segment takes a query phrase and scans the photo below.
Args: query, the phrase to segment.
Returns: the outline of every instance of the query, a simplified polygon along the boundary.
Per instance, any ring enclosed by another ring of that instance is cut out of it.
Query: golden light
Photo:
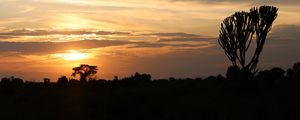
[[[54,54],[55,57],[64,59],[65,60],[72,61],[81,60],[87,58],[87,53],[83,53],[79,51],[73,50],[67,50],[67,51],[66,53]]]
[[[60,28],[77,29],[88,28],[90,27],[92,23],[90,22],[93,22],[89,20],[82,17],[78,15],[68,14],[61,14],[56,21],[56,22],[53,23],[53,26],[56,28]]]

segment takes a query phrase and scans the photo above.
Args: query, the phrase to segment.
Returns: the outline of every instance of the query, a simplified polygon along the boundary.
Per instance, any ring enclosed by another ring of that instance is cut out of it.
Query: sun
[[[69,53],[64,53],[62,56],[63,59],[66,60],[72,60],[70,61],[75,60],[81,60],[85,58],[86,58],[86,54],[79,52],[75,50],[68,50],[67,52]]]
[[[63,59],[68,61],[72,61],[81,60],[87,58],[87,54],[85,53],[79,52],[81,51],[73,50],[67,50],[67,52],[65,53],[55,54],[55,56]]]

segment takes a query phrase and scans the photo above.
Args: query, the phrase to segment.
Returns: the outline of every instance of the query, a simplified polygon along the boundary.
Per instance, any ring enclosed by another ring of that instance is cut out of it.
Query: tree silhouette
[[[287,70],[287,74],[288,80],[293,80],[293,81],[297,80],[297,82],[300,78],[300,62],[298,62],[294,64],[292,68],[290,68]]]
[[[229,59],[232,62],[233,66],[239,66],[243,70],[247,69],[249,71],[253,74],[257,72],[257,66],[261,52],[262,52],[263,48],[267,35],[270,30],[272,26],[273,21],[276,19],[277,15],[278,8],[271,6],[262,6],[258,8],[255,7],[249,10],[251,12],[238,12],[226,18],[221,25],[221,28],[219,37],[218,42],[224,50],[226,55]],[[256,43],[256,47],[253,55],[251,59],[246,59],[246,53],[255,37]],[[246,60],[249,60],[248,64]]]
[[[68,78],[65,76],[60,76],[62,77],[58,78],[57,83],[58,85],[62,86],[66,86],[68,83]]]
[[[74,67],[73,69],[74,73],[73,71],[72,76],[74,76],[75,77],[78,73],[80,76],[80,82],[82,83],[86,83],[88,78],[90,79],[96,74],[98,69],[97,70],[97,66],[92,66],[85,64],[83,64],[77,67]]]
[[[43,79],[44,83],[45,84],[49,84],[50,83],[50,79],[49,78],[45,78]]]
[[[240,72],[240,68],[236,66],[232,66],[228,67],[226,75],[227,79],[234,81],[237,81],[239,72]]]

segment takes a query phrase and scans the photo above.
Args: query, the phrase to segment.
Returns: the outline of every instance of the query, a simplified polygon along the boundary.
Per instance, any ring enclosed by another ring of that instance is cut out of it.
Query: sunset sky
[[[0,0],[0,77],[9,76],[14,76],[23,78],[29,81],[40,81],[45,77],[51,78],[53,82],[62,75],[71,76],[72,68],[83,63],[99,66],[98,78],[111,79],[116,75],[120,77],[128,76],[136,72],[149,73],[155,78],[181,77],[182,78],[189,77],[193,78],[198,77],[205,77],[209,75],[225,74],[228,65],[230,65],[223,51],[217,43],[220,25],[223,19],[237,11],[247,11],[252,7],[264,5],[272,5],[279,8],[278,16],[274,23],[265,45],[259,64],[259,69],[265,69],[277,66],[285,69],[290,67],[295,63],[300,61],[300,0],[294,0],[175,0]]]

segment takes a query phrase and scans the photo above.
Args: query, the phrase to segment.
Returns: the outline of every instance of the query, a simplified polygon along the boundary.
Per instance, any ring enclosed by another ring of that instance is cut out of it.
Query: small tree
[[[68,83],[68,78],[66,76],[62,76],[58,78],[57,83],[58,85],[62,86],[66,86]]]
[[[219,37],[218,42],[224,50],[226,55],[232,63],[233,66],[239,66],[243,70],[248,70],[253,74],[257,72],[257,66],[259,59],[260,53],[262,52],[265,41],[268,33],[271,29],[273,21],[276,19],[277,15],[278,8],[271,6],[262,6],[259,8],[254,8],[250,9],[250,12],[238,12],[226,18],[221,25],[221,28]],[[256,43],[256,48],[252,57],[250,58],[247,64],[246,53],[255,37]]]
[[[74,73],[73,71],[72,76],[74,76],[75,77],[78,73],[80,76],[80,82],[82,83],[86,83],[87,81],[87,79],[91,79],[97,72],[98,68],[97,70],[97,66],[92,66],[85,64],[83,64],[78,67],[74,67],[73,69]]]
[[[296,81],[297,79],[297,82],[300,78],[300,62],[298,62],[294,64],[292,68],[290,68],[287,70],[287,74],[288,80],[291,80]]]
[[[50,82],[50,78],[44,78],[43,81],[44,79],[44,84],[49,84]]]

